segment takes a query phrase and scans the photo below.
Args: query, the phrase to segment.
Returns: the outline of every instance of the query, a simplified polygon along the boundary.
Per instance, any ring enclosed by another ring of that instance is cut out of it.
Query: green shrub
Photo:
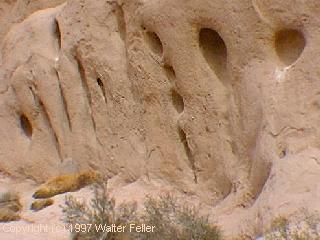
[[[64,222],[69,225],[73,233],[73,239],[84,240],[221,240],[221,234],[218,227],[210,225],[207,216],[201,216],[196,208],[188,205],[182,205],[177,203],[177,199],[171,194],[162,195],[158,198],[154,198],[148,197],[144,205],[144,210],[138,215],[135,203],[127,204],[123,204],[118,207],[115,206],[115,201],[107,193],[107,187],[105,182],[99,182],[93,185],[93,197],[89,203],[81,202],[70,196],[66,196],[65,204],[62,208],[64,213]],[[134,223],[136,225],[144,224],[147,226],[154,226],[154,231],[149,233],[140,233],[135,231],[129,232],[129,225]],[[110,226],[113,224],[116,226],[126,226],[126,231],[121,233],[117,232],[106,232],[96,228],[96,226]],[[90,230],[77,228],[80,224],[94,226]]]
[[[135,215],[136,208],[136,204],[124,204],[116,208],[114,199],[110,198],[107,192],[107,184],[102,181],[98,181],[93,186],[93,197],[88,205],[86,202],[81,202],[71,196],[66,196],[65,202],[65,206],[62,206],[64,214],[64,222],[68,224],[71,231],[73,239],[82,240],[119,240],[125,238],[126,232],[122,233],[116,232],[110,232],[102,230],[104,227],[113,225],[118,226],[127,226],[132,220]]]
[[[155,232],[151,233],[146,233],[140,234],[138,239],[145,240],[217,240],[221,239],[221,234],[218,227],[210,225],[207,216],[201,216],[197,208],[186,204],[185,205],[179,204],[174,196],[170,194],[165,194],[157,198],[148,198],[144,206],[145,210],[140,218],[146,225],[155,226]]]

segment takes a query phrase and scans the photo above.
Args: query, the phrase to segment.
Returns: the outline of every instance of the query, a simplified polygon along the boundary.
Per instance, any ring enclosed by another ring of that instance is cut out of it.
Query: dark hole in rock
[[[180,140],[184,147],[185,152],[189,163],[194,173],[194,182],[197,183],[198,181],[196,172],[195,161],[188,143],[186,134],[184,130],[179,127],[178,130]]]
[[[280,158],[284,158],[287,154],[287,153],[286,149],[285,149],[281,151],[279,155]]]
[[[170,82],[174,84],[175,78],[176,80],[176,75],[174,70],[172,66],[168,65],[165,65],[164,68],[165,73],[167,78],[168,78]]]
[[[161,41],[159,37],[155,32],[151,32],[147,31],[145,34],[146,38],[146,40],[149,46],[153,52],[159,55],[162,55],[163,51],[163,46]]]
[[[28,137],[32,137],[33,130],[32,125],[28,118],[23,114],[20,117],[20,125],[22,129],[24,134]]]
[[[97,84],[102,88],[104,88],[104,85],[101,79],[99,78],[97,78]]]
[[[107,104],[107,100],[106,91],[104,85],[104,84],[101,78],[97,78],[96,80],[98,85],[100,88],[102,92],[104,99],[104,100]]]
[[[300,31],[292,29],[285,29],[278,31],[275,35],[275,49],[277,54],[279,58],[284,64],[289,66],[290,65],[294,63],[301,55],[306,45],[306,41],[303,35]]]
[[[173,105],[177,111],[179,113],[183,112],[184,108],[184,102],[182,96],[174,89],[172,89],[171,92],[171,96]]]
[[[222,80],[226,78],[227,64],[227,49],[226,45],[224,41],[218,33],[214,30],[207,28],[202,28],[199,34],[199,42],[200,48],[204,57],[208,63],[211,68],[217,76],[219,78]]]
[[[55,22],[55,32],[57,39],[59,48],[61,48],[62,43],[60,42],[62,42],[61,35],[61,31],[59,25],[59,23],[56,19]]]

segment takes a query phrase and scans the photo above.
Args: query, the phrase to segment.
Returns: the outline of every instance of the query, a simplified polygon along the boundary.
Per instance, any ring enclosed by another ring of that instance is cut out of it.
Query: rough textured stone
[[[1,43],[0,70],[0,169],[15,176],[31,178],[41,182],[65,172],[77,170],[98,170],[108,175],[115,191],[132,189],[143,192],[146,185],[158,189],[170,187],[192,199],[203,202],[219,220],[230,237],[246,231],[252,236],[256,227],[263,228],[277,214],[290,214],[302,207],[319,210],[319,186],[320,176],[318,123],[320,119],[319,102],[320,20],[319,16],[320,4],[317,0],[285,1],[264,0],[240,1],[198,0],[194,1],[178,0],[107,0],[34,1],[19,0],[0,2]]]

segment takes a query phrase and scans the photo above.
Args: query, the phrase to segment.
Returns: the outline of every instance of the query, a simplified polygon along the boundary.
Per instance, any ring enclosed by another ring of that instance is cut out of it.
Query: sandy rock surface
[[[285,1],[265,0],[224,1],[218,0],[106,0],[35,0],[5,0],[0,3],[0,170],[14,177],[40,183],[59,174],[91,169],[101,171],[110,178],[111,189],[120,200],[132,198],[142,201],[145,194],[171,188],[191,201],[203,203],[207,212],[220,223],[229,238],[244,233],[252,237],[258,235],[278,214],[289,216],[303,207],[320,211],[320,154],[319,150],[320,90],[319,72],[320,52],[320,4],[318,0]],[[51,207],[38,214],[48,215]],[[29,196],[28,187],[21,192]]]

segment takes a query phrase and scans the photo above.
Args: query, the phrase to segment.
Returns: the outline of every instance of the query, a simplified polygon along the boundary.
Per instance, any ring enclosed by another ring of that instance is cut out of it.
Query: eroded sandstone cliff
[[[146,183],[156,189],[169,186],[184,195],[206,204],[231,236],[244,231],[253,236],[256,226],[263,227],[279,214],[290,214],[302,207],[308,207],[312,210],[320,209],[320,160],[318,123],[320,119],[320,86],[318,64],[320,60],[320,4],[317,0],[289,1],[260,0],[242,1],[198,0],[194,1],[180,0],[104,0],[36,1],[19,0],[0,2],[0,38],[1,42],[0,69],[0,170],[14,176],[27,177],[40,182],[62,173],[87,169],[99,170],[108,175],[117,191],[144,191]]]

